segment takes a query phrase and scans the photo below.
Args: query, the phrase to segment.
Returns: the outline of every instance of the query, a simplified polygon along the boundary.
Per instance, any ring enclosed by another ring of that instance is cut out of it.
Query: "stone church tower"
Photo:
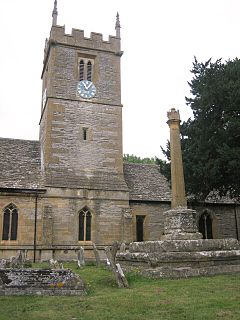
[[[107,183],[107,189],[127,191],[123,176],[122,143],[122,107],[121,103],[120,62],[121,57],[119,23],[118,18],[116,24],[116,37],[110,37],[108,41],[102,41],[102,34],[92,33],[90,38],[85,38],[82,30],[73,29],[71,35],[65,35],[64,27],[56,25],[56,6],[53,12],[53,23],[49,38],[46,43],[42,76],[43,88],[42,114],[40,124],[40,135],[42,158],[42,169],[49,185],[73,187],[84,189],[105,189]]]
[[[121,47],[119,15],[116,21],[116,36],[110,36],[108,41],[103,41],[101,33],[91,33],[91,38],[85,38],[82,30],[73,29],[71,35],[65,34],[64,27],[57,25],[57,6],[55,1],[53,13],[53,21],[49,38],[46,42],[44,54],[44,61],[42,74],[43,92],[40,127],[41,169],[46,187],[50,188],[47,192],[49,196],[45,206],[48,210],[51,206],[54,234],[51,243],[70,245],[76,245],[81,241],[85,242],[90,241],[99,244],[107,244],[117,239],[124,240],[129,232],[124,229],[123,221],[124,213],[129,207],[129,193],[123,175],[122,132],[122,116],[120,70]]]

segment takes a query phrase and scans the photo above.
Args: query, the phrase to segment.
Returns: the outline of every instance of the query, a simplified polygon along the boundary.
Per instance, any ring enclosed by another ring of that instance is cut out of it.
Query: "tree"
[[[184,122],[181,126],[181,137],[186,189],[189,194],[193,194],[196,198],[203,199],[212,191],[217,191],[220,196],[227,195],[234,197],[239,198],[240,194],[240,59],[228,60],[224,63],[219,59],[213,63],[210,58],[206,63],[199,63],[195,57],[192,71],[193,79],[189,83],[191,90],[192,98],[186,98],[186,102],[192,109],[194,118]],[[169,157],[169,147],[162,152]],[[162,170],[165,175],[169,168]]]
[[[156,158],[150,157],[152,158],[145,157],[147,158],[142,158],[138,156],[126,154],[124,154],[123,159],[123,160],[127,162],[138,163],[152,164],[156,164]]]

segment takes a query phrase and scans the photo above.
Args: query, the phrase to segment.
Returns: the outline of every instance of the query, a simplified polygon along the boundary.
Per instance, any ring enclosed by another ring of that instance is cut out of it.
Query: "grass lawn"
[[[128,280],[130,285],[130,289],[118,289],[115,283],[113,274],[107,270],[93,266],[84,267],[83,269],[77,270],[74,264],[66,264],[65,267],[70,267],[82,276],[88,286],[88,293],[86,296],[66,297],[40,297],[30,296],[0,297],[0,320],[49,320],[47,319],[56,320],[124,320],[128,319],[135,320],[143,320],[147,319],[156,320],[178,320],[183,319],[206,320],[224,319],[225,320],[240,320],[240,279],[239,275],[233,275],[209,277],[204,277],[176,280],[151,280],[132,273],[127,275]]]

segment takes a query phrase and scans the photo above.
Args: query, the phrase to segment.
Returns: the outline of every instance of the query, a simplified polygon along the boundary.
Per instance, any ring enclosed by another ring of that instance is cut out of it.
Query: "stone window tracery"
[[[10,204],[4,209],[3,214],[3,225],[2,236],[2,240],[17,240],[18,219],[18,212],[17,208],[14,204]]]
[[[81,241],[91,241],[91,229],[92,219],[92,215],[90,211],[86,206],[85,208],[81,209],[79,213],[79,235],[78,240]]]
[[[205,211],[200,217],[199,222],[199,230],[203,235],[203,239],[212,239],[213,237],[213,228],[212,224],[213,224],[212,218],[209,212]]]

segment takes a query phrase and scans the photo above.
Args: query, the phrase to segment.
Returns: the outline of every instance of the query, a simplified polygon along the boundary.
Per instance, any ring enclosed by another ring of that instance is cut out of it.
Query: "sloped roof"
[[[44,187],[41,181],[40,158],[40,148],[39,141],[23,140],[18,139],[0,138],[0,188],[6,188],[29,189],[39,189]]]
[[[171,201],[171,194],[169,185],[165,177],[160,173],[157,165],[136,163],[129,163],[125,162],[124,165],[124,174],[125,180],[130,190],[130,200],[149,201]]]
[[[0,138],[0,188],[21,189],[27,189],[31,190],[38,189],[45,189],[44,181],[41,172],[40,146],[39,141],[25,140],[4,138]],[[165,177],[160,173],[157,165],[136,163],[129,163],[125,162],[123,167],[124,171],[124,177],[130,193],[130,200],[141,201],[171,201],[171,191],[168,183]],[[228,197],[221,197],[212,194],[204,201],[207,203],[234,203],[234,201]],[[77,184],[79,188],[79,182],[82,186],[81,178]]]

